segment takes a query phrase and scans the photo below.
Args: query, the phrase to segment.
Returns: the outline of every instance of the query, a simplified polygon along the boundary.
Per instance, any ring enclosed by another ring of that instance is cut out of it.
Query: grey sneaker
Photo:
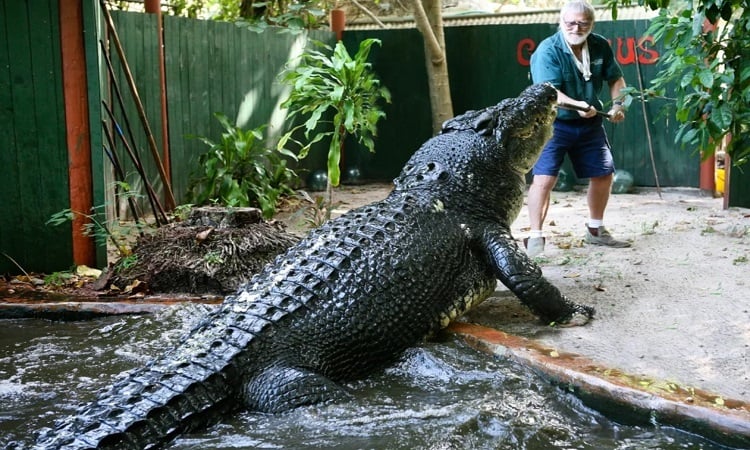
[[[594,236],[586,226],[585,242],[590,244],[618,248],[626,248],[631,246],[631,242],[618,240],[612,237],[608,230],[601,225],[598,229],[598,235]]]
[[[541,254],[544,250],[546,239],[543,237],[539,237],[535,238],[525,238],[523,240],[527,255],[531,258],[535,257]]]

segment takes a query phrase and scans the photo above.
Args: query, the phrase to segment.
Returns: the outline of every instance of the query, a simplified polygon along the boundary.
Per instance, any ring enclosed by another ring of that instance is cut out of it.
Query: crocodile
[[[165,447],[182,433],[204,428],[243,408],[264,413],[280,413],[303,405],[344,400],[354,394],[345,388],[347,381],[362,378],[397,361],[400,355],[491,295],[499,280],[543,321],[581,325],[594,316],[593,308],[569,300],[543,276],[539,267],[523,253],[511,235],[510,226],[522,207],[526,174],[549,136],[556,108],[556,91],[550,84],[529,86],[518,96],[478,111],[469,111],[445,122],[440,133],[425,142],[409,159],[386,199],[352,210],[320,226],[282,254],[231,295],[171,349],[141,368],[127,373],[67,419],[41,433],[33,449],[137,449]]]

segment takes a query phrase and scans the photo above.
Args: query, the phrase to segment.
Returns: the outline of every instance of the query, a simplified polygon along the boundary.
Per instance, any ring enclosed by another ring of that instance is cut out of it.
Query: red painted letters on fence
[[[526,67],[530,66],[530,57],[536,47],[536,43],[532,39],[528,38],[525,38],[520,40],[517,46],[517,60],[519,64]]]
[[[637,39],[632,37],[623,38],[621,37],[616,38],[615,55],[617,60],[620,65],[624,65],[635,64],[635,58],[637,54],[639,64],[650,65],[655,64],[659,57],[659,52],[654,48],[654,40],[653,36],[648,36]],[[529,38],[519,40],[516,50],[517,62],[521,65],[527,67],[530,65],[530,58],[537,45],[533,39]]]

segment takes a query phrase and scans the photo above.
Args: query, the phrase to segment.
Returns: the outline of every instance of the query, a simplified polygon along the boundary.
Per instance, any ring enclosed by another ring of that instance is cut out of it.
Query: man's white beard
[[[582,35],[571,32],[569,33],[565,33],[565,38],[569,44],[569,45],[574,46],[582,45],[590,35],[591,31],[588,31]]]

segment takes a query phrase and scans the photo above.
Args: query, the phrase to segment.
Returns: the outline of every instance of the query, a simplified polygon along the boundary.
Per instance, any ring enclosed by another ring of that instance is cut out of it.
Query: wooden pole
[[[655,160],[652,137],[650,130],[650,125],[647,114],[647,110],[645,105],[645,101],[641,99],[641,106],[649,151],[656,188],[659,198],[662,199],[661,189]],[[637,48],[634,48],[635,62],[638,82],[640,91],[643,92],[644,88],[641,70]]]
[[[345,27],[345,11],[341,9],[332,9],[330,12],[330,27],[331,29],[336,35],[337,42],[338,41],[342,40]]]
[[[162,124],[162,159],[164,163],[165,171],[171,185],[171,162],[169,141],[168,120],[168,114],[166,94],[166,74],[164,45],[163,16],[161,12],[160,0],[145,0],[145,9],[147,13],[156,14],[157,20],[158,50],[158,57],[160,76],[161,126]]]
[[[145,110],[142,103],[133,77],[128,65],[113,21],[104,1],[100,0],[101,5],[107,27],[112,37],[113,42],[123,67],[124,73],[136,105],[140,119],[141,119],[151,152],[157,167],[164,189],[165,201],[165,205],[168,210],[173,210],[176,204],[171,188],[170,183],[156,145],[154,137],[145,114]]]
[[[715,154],[708,156],[705,155],[701,152],[700,156],[701,160],[699,168],[699,188],[706,193],[711,196],[715,195],[716,186],[715,181],[715,171],[716,165]],[[702,29],[704,33],[715,31],[717,27],[707,19],[704,19]],[[725,177],[725,189],[729,188]]]
[[[63,88],[68,158],[70,210],[90,215],[93,204],[92,163],[91,156],[91,138],[90,134],[85,53],[83,38],[83,19],[82,2],[74,0],[60,0],[59,11]],[[90,220],[77,213],[72,222],[72,254],[74,264],[94,266],[96,262],[96,246],[93,238],[82,234],[83,226]]]

